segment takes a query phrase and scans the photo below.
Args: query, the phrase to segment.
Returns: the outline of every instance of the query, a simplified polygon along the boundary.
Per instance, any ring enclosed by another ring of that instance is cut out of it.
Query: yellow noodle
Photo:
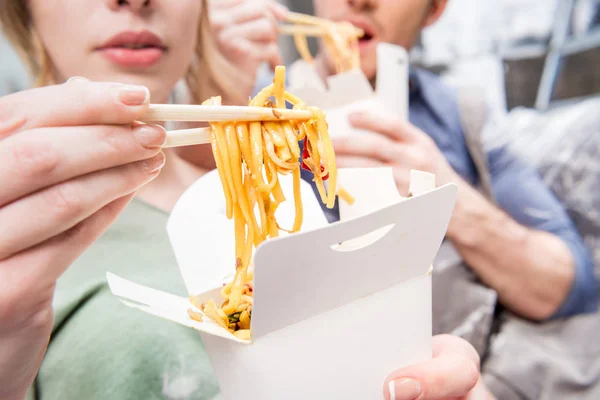
[[[279,205],[286,200],[278,176],[292,174],[295,216],[293,225],[289,233],[301,230],[303,215],[301,192],[300,159],[301,153],[298,141],[303,140],[309,157],[302,161],[312,170],[323,201],[329,206],[336,193],[335,180],[336,175],[335,158],[327,130],[324,114],[316,108],[310,108],[300,99],[285,91],[285,68],[277,67],[274,83],[261,91],[255,98],[248,101],[251,106],[284,108],[289,101],[295,109],[310,111],[313,116],[310,121],[299,123],[292,121],[250,122],[220,122],[211,124],[211,143],[227,205],[227,216],[234,219],[235,249],[235,274],[232,281],[223,286],[221,293],[224,300],[220,308],[212,300],[201,305],[192,297],[192,304],[201,309],[205,315],[241,338],[249,338],[253,298],[253,272],[251,261],[253,248],[270,238],[277,237],[282,229],[278,224],[275,215]],[[220,98],[212,98],[204,104],[221,105]],[[201,314],[191,309],[189,313],[191,318],[200,320]],[[330,181],[326,191],[323,182],[328,174]]]
[[[357,29],[350,22],[339,22],[310,20],[305,22],[311,25],[319,26],[324,30],[323,43],[333,59],[336,73],[341,73],[360,68],[360,54],[358,42],[359,38]],[[293,35],[295,45],[301,57],[307,62],[312,64],[314,59],[308,46],[306,35],[298,33]]]

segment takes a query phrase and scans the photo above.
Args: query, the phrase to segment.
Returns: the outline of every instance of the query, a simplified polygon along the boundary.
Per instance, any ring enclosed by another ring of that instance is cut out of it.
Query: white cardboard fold
[[[356,212],[342,212],[343,221],[328,225],[310,186],[303,182],[302,186],[306,223],[303,232],[267,241],[255,251],[255,288],[252,327],[253,343],[239,340],[207,318],[202,322],[192,321],[187,315],[189,299],[155,291],[107,273],[107,279],[112,292],[129,306],[200,331],[225,400],[243,398],[251,400],[326,398],[370,399],[380,397],[383,379],[392,369],[431,358],[431,279],[427,272],[446,231],[456,196],[456,186],[448,185],[434,190],[430,187],[419,187],[419,183],[431,178],[430,174],[413,172],[411,190],[415,196],[404,200],[397,195],[390,171],[386,169],[360,170],[340,170],[340,180],[357,184],[352,192],[361,208]],[[168,223],[168,232],[189,293],[218,301],[223,278],[233,272],[233,226],[226,216],[218,174],[212,172],[199,180],[179,200]],[[379,186],[387,186],[378,199],[364,200]],[[291,208],[281,210],[280,219],[289,223],[293,220]],[[283,178],[282,186],[287,198],[291,199],[291,181]],[[375,240],[363,240],[373,232],[381,232]]]
[[[366,76],[359,69],[328,77],[326,86],[311,66],[303,62],[297,63],[290,71],[290,91],[303,99],[306,103],[323,109],[326,113],[331,136],[349,136],[367,133],[351,126],[347,118],[352,112],[373,110],[384,111],[403,120],[408,119],[408,100],[409,96],[408,71],[408,54],[404,48],[392,44],[380,43],[377,47],[377,77],[376,88],[374,92]]]

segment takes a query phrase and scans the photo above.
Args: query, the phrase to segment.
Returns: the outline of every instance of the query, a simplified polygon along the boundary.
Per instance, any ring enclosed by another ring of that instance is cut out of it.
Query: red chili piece
[[[310,172],[314,172],[305,164],[304,160],[310,158],[310,155],[307,146],[307,138],[304,139],[303,147],[302,162],[302,166],[301,164],[302,169],[306,170]],[[326,181],[329,177],[329,173],[322,178],[323,181]],[[321,163],[321,172],[324,172],[325,168]]]

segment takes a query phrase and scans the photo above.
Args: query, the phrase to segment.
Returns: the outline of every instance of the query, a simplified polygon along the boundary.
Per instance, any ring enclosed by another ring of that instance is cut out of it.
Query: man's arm
[[[489,153],[489,161],[492,184],[498,207],[490,203],[459,176],[433,139],[412,124],[382,113],[369,111],[353,113],[348,119],[355,128],[371,131],[372,134],[333,139],[338,167],[391,167],[400,193],[406,193],[411,168],[434,173],[439,185],[456,182],[460,188],[454,215],[449,227],[448,236],[468,263],[484,282],[497,291],[502,304],[512,311],[530,319],[537,320],[594,311],[597,306],[597,287],[590,255],[565,210],[533,169],[521,163],[503,148]],[[453,138],[446,137],[446,146],[451,145]]]
[[[519,162],[502,148],[490,153],[490,168],[495,195],[502,210],[492,204],[460,178],[455,177],[460,189],[454,214],[448,230],[448,236],[465,260],[485,283],[496,290],[503,305],[514,312],[532,320],[538,320],[593,311],[597,304],[597,289],[590,256],[575,228],[563,208],[533,169]]]

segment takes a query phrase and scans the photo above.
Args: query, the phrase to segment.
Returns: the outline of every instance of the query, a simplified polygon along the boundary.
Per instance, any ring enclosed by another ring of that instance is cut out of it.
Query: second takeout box
[[[302,232],[266,241],[255,251],[254,298],[251,342],[241,341],[207,318],[201,323],[190,319],[186,310],[192,307],[188,298],[160,292],[125,280],[109,273],[107,277],[112,292],[130,306],[200,331],[221,389],[224,399],[270,400],[291,399],[381,399],[383,379],[394,369],[431,358],[431,278],[428,271],[446,232],[456,198],[456,187],[450,184],[433,190],[432,175],[413,171],[411,179],[412,198],[405,199],[398,196],[390,169],[340,169],[340,183],[356,197],[355,207],[342,207],[342,221],[329,225],[310,186],[303,182],[302,189],[305,219]],[[178,202],[169,220],[167,229],[188,293],[219,302],[223,280],[234,273],[234,246],[233,223],[226,218],[224,200],[218,174],[214,171],[203,177],[186,192]],[[293,201],[277,211],[283,227],[293,222]],[[292,181],[282,177],[282,185],[287,198],[291,199]]]

